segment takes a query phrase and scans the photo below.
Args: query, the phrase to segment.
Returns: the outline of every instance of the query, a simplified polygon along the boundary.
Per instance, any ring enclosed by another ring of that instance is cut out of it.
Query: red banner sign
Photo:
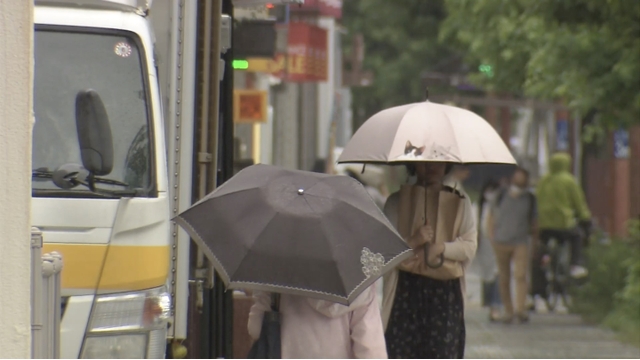
[[[328,63],[327,32],[325,29],[305,23],[297,22],[293,22],[288,24],[288,49],[287,54],[277,54],[274,60],[275,64],[272,74],[282,78],[286,81],[295,82],[305,82],[326,81],[328,76]]]
[[[335,18],[340,19],[342,15],[342,6],[343,0],[305,0],[304,4],[298,6],[290,5],[290,11],[295,13],[296,12],[312,12],[317,13],[322,16],[334,17]]]

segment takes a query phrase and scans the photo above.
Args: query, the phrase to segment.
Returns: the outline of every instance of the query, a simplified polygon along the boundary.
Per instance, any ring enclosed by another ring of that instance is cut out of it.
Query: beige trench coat
[[[442,280],[460,278],[463,295],[465,294],[465,270],[475,255],[477,244],[477,228],[471,203],[467,197],[462,198],[453,192],[440,191],[436,188],[427,190],[427,195],[425,196],[423,187],[411,185],[405,185],[401,190],[391,195],[385,205],[384,212],[387,217],[405,239],[410,238],[408,234],[423,224],[424,204],[424,199],[427,198],[427,217],[432,223],[436,222],[436,242],[445,242],[445,249],[444,253],[445,263],[443,267],[435,270],[427,267],[423,263],[422,259],[411,259],[401,265],[399,269]],[[398,269],[385,274],[383,279],[382,319],[386,330],[392,308],[398,281]],[[401,206],[415,208],[409,212],[402,210]],[[413,221],[398,218],[407,216],[412,217]],[[437,212],[437,220],[433,216]]]

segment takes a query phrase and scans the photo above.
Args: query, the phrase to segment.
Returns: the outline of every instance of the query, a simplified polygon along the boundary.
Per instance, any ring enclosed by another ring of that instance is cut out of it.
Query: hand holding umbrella
[[[417,229],[411,242],[413,244],[417,244],[414,249],[415,257],[419,258],[420,257],[424,258],[427,266],[434,268],[442,267],[443,261],[444,244],[435,242],[435,233],[431,225],[424,225]]]
[[[415,245],[414,251],[416,257],[424,256],[425,245],[432,243],[435,238],[435,234],[432,227],[429,225],[424,225],[417,229],[413,236],[410,242]]]
[[[428,248],[427,254],[426,261],[427,266],[434,268],[438,268],[442,266],[444,262],[444,251],[445,247],[444,243],[436,242],[434,241],[427,244]]]

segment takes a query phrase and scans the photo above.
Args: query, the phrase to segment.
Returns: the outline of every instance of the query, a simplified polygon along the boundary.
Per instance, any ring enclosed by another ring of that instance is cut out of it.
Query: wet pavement
[[[509,325],[489,322],[487,310],[480,307],[480,280],[471,267],[471,273],[467,275],[467,308],[466,312],[467,336],[466,358],[625,358],[640,359],[640,348],[620,343],[613,332],[604,328],[583,323],[579,316],[565,313],[554,314],[546,313],[540,313],[532,314],[530,322],[522,325],[516,323]]]

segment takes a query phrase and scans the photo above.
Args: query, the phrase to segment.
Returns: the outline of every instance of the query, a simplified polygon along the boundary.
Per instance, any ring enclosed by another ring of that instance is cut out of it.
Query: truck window
[[[151,189],[151,162],[150,117],[148,113],[146,83],[142,63],[144,58],[136,42],[128,33],[97,33],[46,30],[35,31],[35,75],[34,98],[35,123],[33,131],[33,168],[53,171],[63,164],[82,164],[80,156],[75,119],[75,97],[80,90],[93,89],[99,94],[105,105],[110,121],[114,147],[114,170],[104,177],[128,184],[129,189]],[[58,189],[51,180],[34,178],[32,187],[39,190]],[[100,188],[120,190],[124,187],[107,184],[99,184]],[[86,191],[86,187],[78,186],[72,190],[81,192]]]

